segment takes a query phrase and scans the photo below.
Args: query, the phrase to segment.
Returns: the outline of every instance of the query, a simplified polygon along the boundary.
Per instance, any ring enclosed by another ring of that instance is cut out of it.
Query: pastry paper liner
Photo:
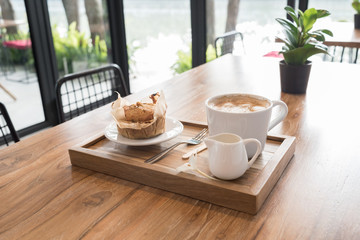
[[[160,96],[157,101],[154,108],[154,117],[152,120],[144,122],[134,122],[125,120],[125,115],[124,106],[131,105],[127,100],[123,98],[118,93],[118,99],[112,103],[112,108],[111,113],[117,125],[118,132],[123,136],[129,138],[133,139],[150,138],[161,134],[165,132],[165,119],[166,111],[167,107],[163,91],[161,91]],[[150,103],[152,102],[150,98],[141,100],[142,103]]]

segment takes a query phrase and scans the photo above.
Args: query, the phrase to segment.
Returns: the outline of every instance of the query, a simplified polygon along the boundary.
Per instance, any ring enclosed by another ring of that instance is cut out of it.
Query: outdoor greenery
[[[141,48],[141,46],[137,44],[134,44],[134,40],[132,43],[127,45],[128,62],[129,72],[131,74],[135,74],[136,62],[134,55],[137,50]]]
[[[0,49],[0,59],[2,63],[9,63],[18,64],[23,62],[23,58],[26,57],[28,62],[31,61],[32,57],[31,53],[20,52],[25,50],[20,50],[13,48],[8,48],[6,49],[2,47]],[[1,47],[3,41],[8,41],[22,39],[26,39],[30,38],[28,32],[23,31],[19,31],[15,34],[9,34],[3,35],[3,37],[0,41]]]
[[[352,5],[352,6],[355,10],[357,13],[358,14],[360,14],[360,1],[358,0],[353,0]]]
[[[327,46],[322,43],[325,39],[325,35],[333,36],[332,32],[326,29],[322,29],[311,31],[315,22],[319,19],[331,15],[327,10],[317,10],[313,8],[308,9],[304,12],[298,9],[297,14],[294,9],[289,6],[285,7],[286,11],[293,20],[293,22],[289,21],[288,19],[276,18],[276,21],[280,23],[284,30],[285,38],[280,38],[285,44],[282,49],[281,53],[283,54],[285,62],[288,64],[297,65],[302,65],[306,62],[308,58],[316,54],[323,53],[328,54],[327,50]]]
[[[68,73],[73,73],[73,63],[77,61],[86,62],[87,67],[91,67],[100,63],[106,63],[108,58],[107,47],[105,40],[101,40],[99,36],[95,37],[94,42],[90,37],[85,35],[85,33],[76,30],[76,22],[69,25],[68,30],[64,36],[61,36],[55,25],[52,29],[53,37],[53,42],[57,60],[58,70],[62,72],[66,69]],[[5,49],[1,49],[0,57],[2,62],[7,62],[13,64],[24,64],[22,57],[26,56],[26,64],[33,65],[34,61],[32,54],[32,51],[27,51],[27,55],[24,55],[23,50],[9,48],[5,53]],[[2,41],[9,40],[30,39],[27,32],[18,31],[16,34],[7,34],[6,39],[2,39]]]
[[[75,71],[74,67],[76,63],[81,62],[87,66],[84,67],[94,67],[99,64],[108,62],[108,51],[106,41],[97,36],[93,40],[83,32],[77,30],[75,21],[69,25],[69,27],[65,34],[60,34],[60,33],[56,25],[52,27],[53,41],[57,62],[57,67],[60,72],[65,73],[71,73]],[[190,44],[188,51],[180,50],[176,53],[178,58],[171,68],[175,74],[179,74],[192,68],[192,49]],[[21,57],[23,56],[21,50],[13,49],[9,49],[9,61],[13,64],[23,64]],[[127,46],[129,62],[129,71],[131,72],[135,65],[134,52],[140,48],[139,46],[135,46],[131,45]],[[18,34],[8,34],[6,40],[29,39],[29,34],[24,32],[18,31]],[[208,62],[216,58],[215,50],[213,46],[210,44],[207,49],[206,56]],[[32,51],[28,51],[27,64],[32,65],[35,63],[32,55]],[[5,55],[3,50],[0,54],[1,61],[5,61]]]
[[[72,68],[79,62],[89,68],[95,67],[100,64],[108,62],[108,50],[106,40],[101,39],[97,34],[93,40],[83,32],[79,32],[76,28],[76,22],[70,24],[66,33],[62,35],[59,32],[56,25],[52,27],[53,41],[57,62],[57,67],[60,72],[65,73],[71,73],[77,70]],[[7,49],[6,53],[4,48],[0,48],[0,59],[2,63],[20,64],[24,64],[22,57],[26,56],[26,64],[33,67],[34,61],[31,51],[27,51],[24,56],[23,50],[13,49]],[[140,47],[131,45],[127,47],[129,62],[129,71],[131,72],[135,64],[134,54]],[[26,32],[19,31],[15,34],[7,34],[5,39],[1,39],[1,41],[10,40],[29,39],[29,34]]]
[[[192,50],[191,43],[188,51],[180,50],[177,52],[177,56],[178,58],[175,64],[171,66],[171,68],[174,72],[175,74],[179,74],[186,71],[190,70],[192,67]],[[215,59],[216,57],[215,48],[210,44],[209,43],[206,53],[206,61],[209,62]]]
[[[105,40],[100,40],[99,36],[95,37],[94,41],[92,41],[91,37],[86,35],[84,32],[79,32],[76,28],[76,23],[74,22],[69,25],[68,30],[65,36],[61,36],[55,25],[52,30],[54,46],[57,60],[58,68],[59,71],[64,71],[66,68],[69,73],[74,71],[73,67],[73,63],[77,61],[87,62],[89,66],[94,63],[98,63],[107,62],[107,48]]]

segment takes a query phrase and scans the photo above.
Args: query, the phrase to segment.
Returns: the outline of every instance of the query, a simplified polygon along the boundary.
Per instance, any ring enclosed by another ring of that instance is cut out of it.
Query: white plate
[[[157,144],[162,142],[167,141],[179,135],[183,130],[183,124],[177,120],[173,118],[169,117],[166,117],[165,126],[166,128],[164,133],[152,138],[146,139],[132,139],[126,138],[119,134],[118,135],[117,127],[115,122],[113,122],[107,126],[105,130],[105,137],[111,141],[131,146],[143,146]]]

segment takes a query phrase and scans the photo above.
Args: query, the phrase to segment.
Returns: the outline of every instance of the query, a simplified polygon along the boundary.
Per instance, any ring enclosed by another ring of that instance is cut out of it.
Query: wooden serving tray
[[[253,214],[256,214],[280,177],[283,171],[294,154],[295,148],[295,137],[283,136],[268,136],[265,149],[252,166],[242,177],[231,181],[213,180],[195,175],[190,173],[179,172],[175,169],[187,162],[181,156],[197,146],[193,146],[181,145],[171,152],[160,161],[154,164],[148,164],[143,161],[154,155],[178,141],[189,139],[207,125],[204,124],[183,122],[184,126],[184,131],[176,138],[160,144],[148,146],[136,147],[119,144],[109,141],[102,133],[96,136],[82,144],[72,147],[69,151],[71,162],[74,165],[135,182],[169,191],[237,210]],[[198,154],[198,159],[197,161],[199,169],[210,175],[207,165],[208,151],[206,150]]]

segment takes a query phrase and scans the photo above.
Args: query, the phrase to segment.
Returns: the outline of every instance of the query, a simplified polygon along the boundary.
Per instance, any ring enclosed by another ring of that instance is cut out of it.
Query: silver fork
[[[168,148],[150,158],[146,160],[145,159],[145,163],[149,163],[152,164],[158,161],[162,158],[169,152],[178,146],[182,144],[196,145],[201,143],[208,131],[207,127],[206,129],[205,127],[204,129],[197,134],[197,135],[190,139],[176,143]]]

